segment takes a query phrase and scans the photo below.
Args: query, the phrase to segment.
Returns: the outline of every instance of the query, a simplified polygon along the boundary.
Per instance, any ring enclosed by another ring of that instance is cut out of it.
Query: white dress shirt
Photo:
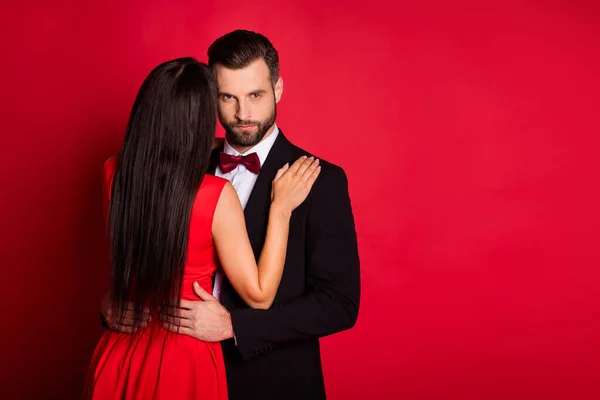
[[[240,164],[236,168],[229,172],[224,174],[218,165],[215,174],[217,176],[229,180],[238,194],[242,207],[245,208],[258,176],[249,171],[245,166]],[[266,138],[243,154],[240,153],[236,150],[225,140],[224,147],[224,153],[237,156],[241,155],[245,156],[251,153],[257,153],[262,167],[279,133],[279,128],[275,125],[273,132]],[[223,274],[222,270],[217,270],[215,277],[215,281],[213,289],[213,295],[220,300],[221,290],[223,279]]]

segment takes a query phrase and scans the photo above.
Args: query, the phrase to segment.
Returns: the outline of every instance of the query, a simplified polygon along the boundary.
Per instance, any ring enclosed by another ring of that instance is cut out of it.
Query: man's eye
[[[222,97],[221,95],[222,99],[227,101],[233,99],[233,96],[229,95],[222,95]]]
[[[251,97],[255,99],[262,97],[260,96],[262,95],[258,93],[255,93],[251,94]]]

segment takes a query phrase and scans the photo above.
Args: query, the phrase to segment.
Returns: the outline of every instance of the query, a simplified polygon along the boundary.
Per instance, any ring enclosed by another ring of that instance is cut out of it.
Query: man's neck
[[[236,144],[233,144],[228,142],[231,147],[241,154],[245,154],[245,153],[265,140],[274,132],[276,124],[273,124],[266,133],[259,143],[256,144],[252,146],[240,146]]]

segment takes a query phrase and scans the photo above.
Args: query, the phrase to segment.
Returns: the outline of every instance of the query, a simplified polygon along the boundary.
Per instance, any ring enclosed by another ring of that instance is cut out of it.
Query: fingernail
[[[199,285],[197,281],[194,281],[193,285],[197,287],[199,287]]]

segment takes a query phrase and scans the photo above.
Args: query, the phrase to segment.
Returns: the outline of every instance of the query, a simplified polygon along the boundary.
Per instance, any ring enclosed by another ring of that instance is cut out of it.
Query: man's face
[[[280,99],[283,87],[281,77],[273,88],[269,70],[263,58],[259,58],[243,69],[229,69],[219,64],[215,65],[215,72],[219,94],[218,109],[219,119],[226,132],[226,138],[231,145],[245,149],[249,148],[259,143],[274,124],[276,115],[276,105]]]

